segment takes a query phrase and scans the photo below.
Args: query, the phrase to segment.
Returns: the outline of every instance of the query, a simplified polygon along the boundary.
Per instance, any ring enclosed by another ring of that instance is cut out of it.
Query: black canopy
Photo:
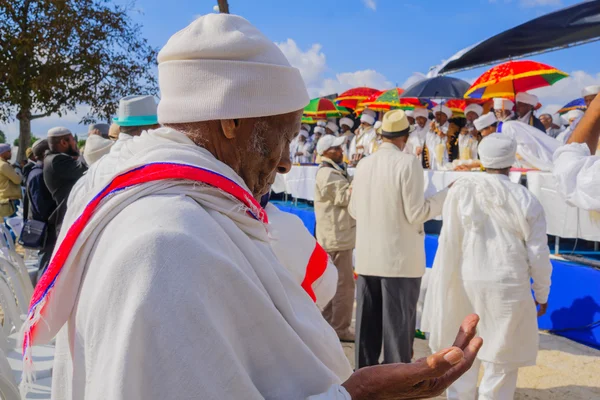
[[[577,4],[537,18],[497,35],[458,53],[439,69],[438,73],[445,74],[487,65],[500,61],[556,50],[593,41],[600,40],[600,0],[594,0]]]

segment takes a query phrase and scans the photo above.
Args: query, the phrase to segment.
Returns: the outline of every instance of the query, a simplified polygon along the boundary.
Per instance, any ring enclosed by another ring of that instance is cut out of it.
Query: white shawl
[[[213,187],[184,180],[169,180],[142,184],[118,192],[105,199],[77,239],[44,309],[47,324],[38,324],[33,344],[48,342],[67,322],[58,338],[52,398],[85,399],[242,398],[272,398],[301,399],[316,395],[320,398],[348,399],[347,393],[340,385],[352,372],[337,337],[307,294],[274,254],[267,226],[248,215],[247,210],[259,215],[260,210],[250,208],[231,196]],[[165,162],[196,166],[215,172],[249,192],[241,178],[205,150],[194,145],[185,135],[167,128],[162,128],[124,142],[96,164],[73,190],[58,244],[65,240],[66,232],[87,205],[115,175],[150,163]]]
[[[519,166],[526,168],[534,168],[543,171],[552,171],[553,165],[553,153],[562,145],[559,141],[551,137],[534,127],[519,121],[502,122],[501,132],[513,138],[517,143],[517,155]]]

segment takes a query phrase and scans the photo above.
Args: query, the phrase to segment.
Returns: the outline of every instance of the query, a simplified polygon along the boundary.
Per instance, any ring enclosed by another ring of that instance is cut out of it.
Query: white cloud
[[[374,11],[376,11],[377,5],[375,0],[363,0],[364,5],[368,8]]]
[[[309,88],[309,92],[311,96],[323,96],[335,93],[340,93],[351,88],[364,86],[380,90],[387,89],[393,87],[392,83],[388,81],[384,75],[374,70],[369,69],[365,70],[352,72],[337,73],[335,79],[328,78],[323,81],[320,87],[316,88]]]
[[[291,65],[299,69],[307,87],[312,87],[322,80],[322,76],[326,68],[326,59],[325,54],[321,51],[322,47],[321,45],[317,43],[312,45],[308,50],[302,51],[298,46],[295,41],[288,38],[286,42],[276,43],[289,61]]]
[[[552,86],[542,88],[530,91],[539,97],[543,107],[543,111],[550,112],[554,108],[558,109],[569,102],[581,97],[581,92],[583,88],[587,86],[600,84],[600,73],[590,73],[583,71],[573,71],[570,76],[559,81]]]
[[[561,6],[562,4],[561,0],[520,0],[520,5],[524,7],[528,7],[547,6]]]
[[[422,80],[426,79],[426,75],[422,73],[418,72],[414,72],[402,85],[401,88],[406,89],[419,82]]]

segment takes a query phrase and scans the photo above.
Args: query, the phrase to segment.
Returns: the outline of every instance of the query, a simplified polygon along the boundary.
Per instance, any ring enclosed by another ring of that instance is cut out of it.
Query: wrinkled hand
[[[416,155],[419,156],[422,154],[423,150],[423,148],[421,147],[417,147],[416,151]]]
[[[540,317],[546,314],[548,305],[548,303],[541,304],[536,301],[536,306],[539,306],[539,309],[537,313],[537,316]]]
[[[480,318],[474,314],[464,319],[452,348],[449,348],[410,364],[391,364],[364,368],[357,371],[343,384],[353,400],[369,399],[378,400],[393,400],[424,399],[434,397],[443,393],[450,385],[471,368],[474,360],[483,343],[482,338],[475,338],[476,328]]]

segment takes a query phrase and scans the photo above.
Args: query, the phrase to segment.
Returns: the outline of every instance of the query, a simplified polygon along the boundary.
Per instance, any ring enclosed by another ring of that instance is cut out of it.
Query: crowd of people
[[[129,96],[121,99],[114,124],[93,124],[82,153],[71,131],[58,126],[33,145],[21,177],[9,163],[11,146],[0,145],[0,213],[8,218],[25,188],[24,218],[47,223],[48,237],[40,252],[40,273],[23,331],[25,371],[32,371],[35,346],[56,339],[52,399],[101,399],[226,398],[329,399],[430,398],[447,391],[448,399],[475,399],[480,364],[484,369],[479,399],[513,399],[519,367],[534,364],[538,348],[537,319],[547,309],[551,272],[543,208],[526,188],[507,180],[510,167],[544,158],[522,144],[521,125],[540,131],[549,138],[586,143],[565,145],[562,157],[578,157],[585,166],[564,174],[588,173],[600,164],[592,159],[599,139],[586,132],[600,129],[600,87],[585,88],[590,111],[563,130],[550,115],[534,116],[537,98],[527,93],[493,101],[493,112],[477,104],[468,105],[460,121],[445,104],[409,111],[393,110],[379,116],[367,108],[360,117],[357,130],[353,118],[320,121],[316,126],[301,125],[302,112],[309,99],[299,71],[291,66],[277,47],[245,19],[220,13],[202,16],[170,39],[158,56],[161,99],[158,105],[153,96]],[[276,174],[288,173],[294,163],[319,163],[315,189],[316,239],[297,218],[267,203]],[[486,171],[468,175],[431,197],[424,197],[423,168]],[[432,273],[425,275],[424,222],[442,214],[444,222]],[[416,328],[428,332],[433,356],[412,362]],[[351,368],[339,341],[355,342],[356,372]],[[586,199],[586,189],[567,184],[571,198]],[[356,297],[356,332],[350,327]]]

